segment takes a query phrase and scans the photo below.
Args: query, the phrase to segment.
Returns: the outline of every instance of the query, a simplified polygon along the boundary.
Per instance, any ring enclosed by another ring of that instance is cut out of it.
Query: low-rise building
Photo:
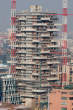
[[[11,76],[13,75],[3,75],[5,76],[1,76],[0,79],[0,101],[3,103],[7,103],[16,104],[20,104],[20,97],[18,93],[17,92],[16,80]]]
[[[73,87],[72,89],[69,85],[68,87],[66,87],[63,89],[53,89],[49,94],[49,110],[73,110]]]

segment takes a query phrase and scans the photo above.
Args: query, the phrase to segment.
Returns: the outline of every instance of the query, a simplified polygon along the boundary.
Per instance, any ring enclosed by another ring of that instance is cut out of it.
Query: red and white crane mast
[[[10,73],[13,74],[17,71],[16,70],[15,67],[16,69],[15,62],[16,50],[14,44],[15,46],[16,40],[16,0],[11,0],[11,69]]]
[[[66,71],[67,65],[67,23],[68,9],[68,0],[63,0],[63,12],[62,21],[63,19],[62,24],[63,24],[62,29],[62,84],[63,86],[67,84],[67,69]]]

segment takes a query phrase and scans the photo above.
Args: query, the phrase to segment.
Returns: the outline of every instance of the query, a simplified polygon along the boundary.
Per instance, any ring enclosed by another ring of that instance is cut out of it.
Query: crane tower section
[[[67,66],[67,21],[68,11],[67,6],[68,8],[68,0],[63,0],[63,22],[62,20],[63,25],[62,30],[63,28],[62,33],[62,85],[66,85],[67,83],[67,68],[66,70]]]
[[[15,46],[16,38],[16,0],[11,0],[11,72],[12,74],[15,73],[16,69],[15,68],[15,60],[16,50],[14,44]]]

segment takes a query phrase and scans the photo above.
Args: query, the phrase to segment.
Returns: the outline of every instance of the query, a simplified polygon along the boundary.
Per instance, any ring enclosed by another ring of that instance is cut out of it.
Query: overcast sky
[[[54,11],[58,12],[59,13],[63,12],[62,11],[62,0],[16,0],[17,4],[16,3],[17,7],[16,5],[18,12],[20,10],[24,10],[30,7],[30,5],[37,4],[41,5],[44,9],[47,9],[53,12]],[[11,0],[0,0],[0,33],[2,31],[6,31],[7,29],[8,27],[9,29],[10,23],[10,19],[11,5]],[[68,26],[70,31],[73,31],[73,16],[69,16],[68,19]],[[73,13],[73,0],[67,0],[69,1],[68,4],[68,11],[69,13]]]

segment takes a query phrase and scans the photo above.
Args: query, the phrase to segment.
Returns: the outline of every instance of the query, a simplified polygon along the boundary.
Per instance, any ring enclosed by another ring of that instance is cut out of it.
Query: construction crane
[[[67,7],[68,3],[68,0],[63,0],[63,14],[62,21],[63,19],[62,24],[63,22],[62,31],[62,86],[66,85],[67,83],[67,72],[66,74],[67,70],[66,71],[67,63],[67,19],[68,11]]]
[[[14,46],[16,38],[16,0],[11,0],[11,74],[14,74],[16,71],[15,67],[15,63],[13,62],[15,62],[15,58],[16,50]]]

